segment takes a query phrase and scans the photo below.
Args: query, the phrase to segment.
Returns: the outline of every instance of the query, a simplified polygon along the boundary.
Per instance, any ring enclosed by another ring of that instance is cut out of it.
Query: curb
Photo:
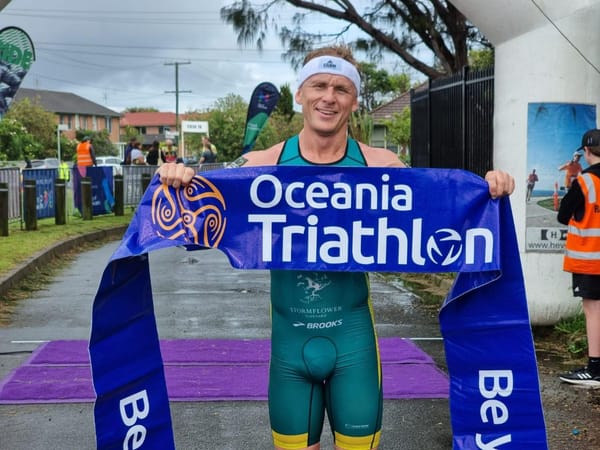
[[[101,240],[114,239],[121,239],[129,225],[128,224],[110,229],[96,231],[88,233],[60,242],[33,255],[26,261],[22,262],[18,267],[10,271],[6,274],[0,276],[0,296],[5,295],[9,290],[14,288],[24,279],[39,267],[61,256],[65,253],[85,243],[94,242]]]

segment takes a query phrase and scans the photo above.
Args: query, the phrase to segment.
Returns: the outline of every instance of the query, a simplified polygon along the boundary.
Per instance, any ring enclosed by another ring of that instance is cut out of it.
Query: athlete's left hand
[[[493,170],[486,173],[485,178],[489,186],[489,191],[492,198],[496,198],[501,196],[510,195],[514,190],[515,186],[515,182],[513,177],[509,174],[505,172],[498,170]]]

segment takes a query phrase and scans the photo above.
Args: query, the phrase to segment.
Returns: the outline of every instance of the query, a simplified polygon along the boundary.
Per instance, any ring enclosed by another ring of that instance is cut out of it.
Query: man
[[[563,267],[565,271],[572,273],[572,288],[574,297],[582,297],[582,306],[585,317],[588,348],[588,362],[585,367],[560,375],[560,379],[567,383],[596,387],[600,387],[600,130],[595,129],[586,131],[582,139],[582,145],[578,150],[583,149],[585,161],[590,165],[573,181],[571,188],[561,201],[557,218],[559,222],[568,226]]]
[[[269,391],[269,411],[275,449],[294,449],[319,450],[324,417],[327,412],[337,449],[377,449],[379,445],[383,402],[379,358],[369,293],[368,274],[352,272],[326,272],[273,270],[271,276],[272,337]],[[368,146],[347,137],[350,113],[357,110],[360,90],[360,78],[355,60],[347,47],[327,47],[308,54],[300,71],[295,101],[302,106],[304,125],[299,134],[266,150],[247,153],[231,165],[235,166],[288,165],[309,165],[405,167],[393,152]],[[307,291],[319,288],[317,302],[320,311],[326,311],[318,321],[337,321],[341,326],[322,330],[308,330],[293,324],[307,321],[302,303]],[[194,170],[181,165],[165,164],[159,170],[161,181],[174,186],[187,185],[194,175]],[[491,196],[510,194],[514,189],[514,179],[503,172],[493,171],[486,175]]]
[[[203,145],[201,155],[199,160],[199,164],[212,163],[216,162],[217,154],[217,149],[215,145],[211,142],[207,136],[203,136],[202,141]]]
[[[528,175],[527,182],[526,201],[529,202],[531,198],[532,193],[536,183],[537,182],[539,181],[538,175],[536,173],[536,169],[533,169],[531,173]]]
[[[564,164],[558,167],[558,171],[565,171],[565,189],[568,191],[571,187],[572,183],[582,171],[582,167],[580,163],[581,154],[577,150],[573,155],[571,160]]]
[[[96,160],[94,151],[91,140],[90,136],[85,136],[82,141],[78,144],[76,149],[77,159],[77,165],[84,167],[96,166]]]

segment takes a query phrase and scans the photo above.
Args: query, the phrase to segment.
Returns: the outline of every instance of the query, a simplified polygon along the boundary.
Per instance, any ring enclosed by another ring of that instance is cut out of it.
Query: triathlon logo
[[[7,27],[0,30],[0,118],[7,112],[25,76],[28,72],[35,58],[35,53],[33,45],[28,35],[22,29],[15,27]]]
[[[195,176],[187,187],[175,189],[161,184],[153,194],[151,211],[152,221],[158,229],[157,233],[160,237],[173,240],[181,239],[189,243],[209,248],[217,248],[224,234],[227,223],[225,215],[226,203],[222,194],[215,185],[205,178],[200,176]]]
[[[434,235],[429,238],[427,242],[427,253],[430,260],[435,263],[444,266],[450,265],[458,259],[462,252],[462,240],[460,234],[455,230],[447,228],[442,228],[444,229],[437,230]]]

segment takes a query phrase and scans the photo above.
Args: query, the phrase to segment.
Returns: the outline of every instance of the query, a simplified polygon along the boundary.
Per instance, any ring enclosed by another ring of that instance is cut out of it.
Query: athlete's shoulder
[[[231,167],[254,166],[276,165],[278,161],[284,142],[281,142],[265,150],[257,150],[251,151],[241,156],[230,164]]]
[[[406,166],[393,151],[383,148],[372,147],[360,142],[358,143],[362,151],[368,166],[381,167],[406,167]]]

